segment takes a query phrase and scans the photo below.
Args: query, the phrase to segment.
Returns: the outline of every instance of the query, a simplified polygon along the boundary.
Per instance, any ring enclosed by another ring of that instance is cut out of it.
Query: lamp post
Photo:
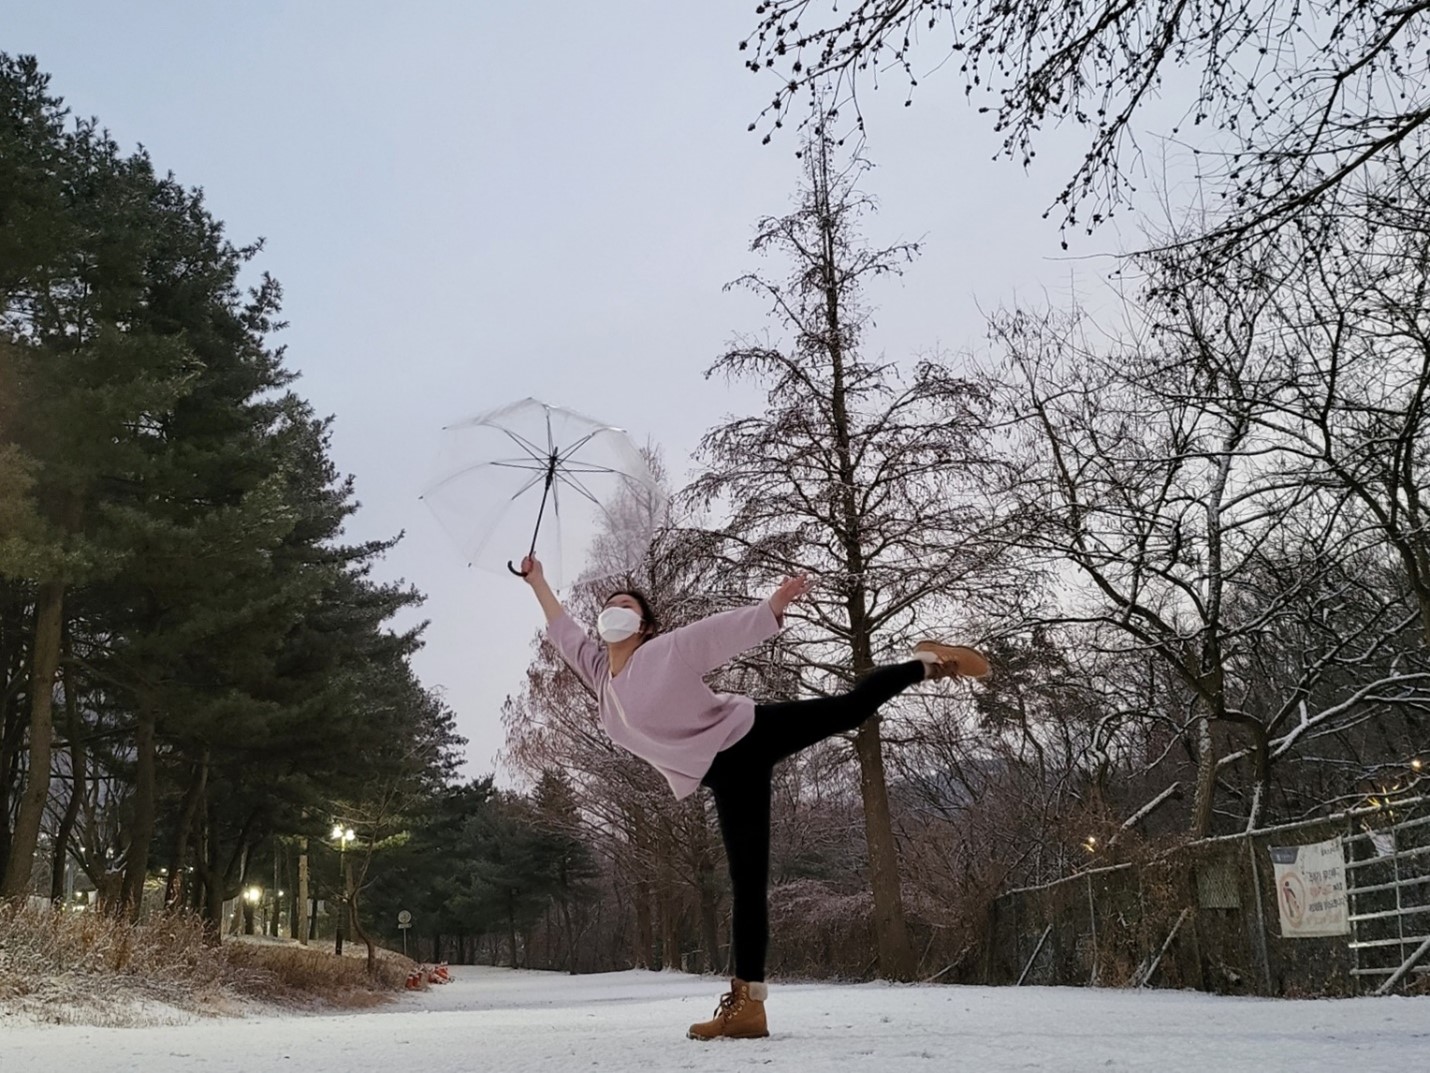
[[[261,889],[256,886],[251,886],[245,890],[243,895],[244,905],[243,915],[244,919],[244,935],[254,935],[254,920],[256,908],[261,901],[263,893]]]
[[[339,871],[340,907],[337,918],[335,933],[335,955],[342,955],[346,921],[348,910],[348,895],[345,865],[345,846],[355,838],[355,832],[350,828],[344,828],[340,825],[334,825],[330,835],[338,845],[339,853]]]

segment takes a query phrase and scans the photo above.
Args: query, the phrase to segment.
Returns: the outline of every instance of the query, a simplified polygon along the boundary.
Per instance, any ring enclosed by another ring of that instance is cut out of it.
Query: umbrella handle
[[[545,481],[545,486],[530,549],[527,555],[534,556],[537,538],[546,503],[549,496],[554,478],[557,461],[557,457],[554,453],[550,459]],[[507,566],[510,572],[515,575],[524,578],[528,576],[527,572],[519,571],[509,559]]]

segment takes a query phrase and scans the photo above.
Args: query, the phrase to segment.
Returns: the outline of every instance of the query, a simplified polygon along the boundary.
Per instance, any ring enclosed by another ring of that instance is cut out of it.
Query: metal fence
[[[1184,987],[1220,992],[1274,995],[1347,995],[1370,991],[1422,989],[1430,978],[1430,798],[1416,797],[1354,810],[1323,819],[1201,841],[1084,872],[1045,886],[1009,891],[990,908],[981,976],[986,983]],[[1307,938],[1282,936],[1270,847],[1311,843],[1341,838],[1346,864],[1350,935]]]
[[[1350,906],[1352,975],[1377,991],[1388,991],[1405,979],[1430,974],[1430,867],[1430,815],[1422,815],[1378,828],[1368,827],[1345,838]]]

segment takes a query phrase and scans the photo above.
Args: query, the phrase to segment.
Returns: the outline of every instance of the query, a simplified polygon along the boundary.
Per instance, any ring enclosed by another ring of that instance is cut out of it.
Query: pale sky
[[[425,683],[443,688],[468,739],[468,774],[489,772],[501,744],[500,703],[520,686],[541,611],[519,580],[467,569],[418,500],[443,424],[527,395],[570,406],[660,444],[678,480],[701,433],[728,413],[754,411],[759,393],[703,380],[703,372],[733,334],[765,327],[762,305],[721,285],[761,263],[746,248],[757,217],[787,208],[799,176],[792,131],[768,147],[745,129],[771,95],[771,83],[744,70],[736,44],[752,25],[753,0],[474,3],[455,0],[276,2],[52,0],[11,6],[0,25],[0,50],[34,54],[74,113],[98,116],[126,150],[143,143],[160,169],[201,188],[236,243],[267,239],[257,264],[284,284],[288,363],[317,412],[335,414],[334,461],[355,476],[362,507],[349,532],[355,540],[408,532],[380,573],[409,580],[427,594],[428,644],[415,663]],[[903,277],[868,294],[878,309],[872,351],[902,361],[939,348],[955,354],[982,346],[984,310],[1023,296],[1065,302],[1076,270],[1079,290],[1094,289],[1107,263],[1065,260],[1054,220],[1041,219],[1080,150],[1075,136],[1046,139],[1035,171],[990,159],[999,144],[951,71],[923,79],[913,107],[903,108],[901,82],[866,99],[873,173],[864,185],[882,204],[868,232],[880,244],[923,238],[926,254]],[[1082,257],[1115,247],[1110,232],[1073,247]]]

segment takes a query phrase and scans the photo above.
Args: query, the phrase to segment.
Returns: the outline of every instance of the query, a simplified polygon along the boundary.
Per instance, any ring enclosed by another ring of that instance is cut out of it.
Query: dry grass
[[[382,956],[376,960],[376,976],[368,976],[365,959],[335,956],[329,952],[300,946],[234,943],[224,948],[229,966],[245,977],[245,992],[249,997],[290,1006],[308,1004],[317,996],[324,1004],[360,1008],[380,1003],[393,993],[403,989],[408,973],[415,963],[398,957]]]
[[[0,906],[0,1014],[51,1022],[108,1025],[136,1025],[179,1022],[196,1015],[232,1014],[261,1003],[292,1009],[367,1008],[385,1001],[402,987],[414,963],[393,955],[378,958],[376,976],[368,976],[364,961],[295,945],[229,943],[219,947],[206,944],[201,923],[193,916],[158,916],[136,925],[95,913],[63,912],[12,903]]]

